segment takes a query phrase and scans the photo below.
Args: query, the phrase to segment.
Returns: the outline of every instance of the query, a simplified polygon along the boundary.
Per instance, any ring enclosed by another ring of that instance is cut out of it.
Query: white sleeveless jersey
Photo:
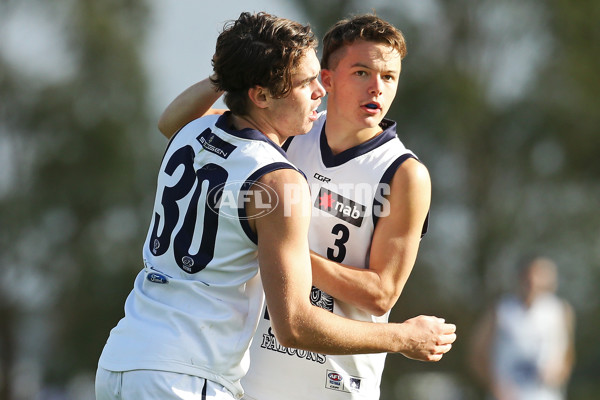
[[[227,115],[203,117],[188,124],[171,141],[164,156],[158,177],[158,185],[152,221],[143,249],[144,267],[135,280],[134,287],[125,304],[125,316],[111,332],[98,364],[107,370],[120,371],[139,369],[163,370],[202,377],[222,384],[238,398],[243,395],[239,381],[248,369],[248,348],[264,304],[264,296],[258,272],[256,236],[250,228],[244,206],[246,190],[263,175],[276,169],[293,168],[282,149],[259,132],[249,129],[234,131],[226,129]]]
[[[496,380],[510,382],[514,385],[516,400],[558,400],[566,398],[560,388],[549,387],[543,384],[539,376],[541,368],[546,365],[552,360],[563,360],[568,349],[568,337],[566,316],[564,303],[554,295],[548,294],[535,300],[529,308],[524,307],[523,303],[514,296],[508,295],[502,298],[496,308],[496,332],[492,362]]]
[[[310,249],[334,261],[361,268],[368,268],[370,247],[377,218],[386,215],[388,202],[384,195],[389,194],[389,183],[398,167],[406,158],[415,156],[397,139],[394,122],[387,120],[382,121],[383,132],[369,141],[334,156],[329,148],[324,131],[326,113],[321,113],[312,130],[305,135],[295,137],[285,145],[289,158],[307,177],[310,186],[313,206],[309,237]],[[281,346],[273,336],[266,308],[251,347],[251,369],[242,381],[247,398],[260,400],[353,399],[379,399],[381,377],[386,357],[386,353],[348,356],[334,356],[313,353]],[[379,317],[373,316],[347,303],[340,301],[313,287],[311,298],[313,303],[339,315],[356,320],[374,322],[387,322],[389,313]]]

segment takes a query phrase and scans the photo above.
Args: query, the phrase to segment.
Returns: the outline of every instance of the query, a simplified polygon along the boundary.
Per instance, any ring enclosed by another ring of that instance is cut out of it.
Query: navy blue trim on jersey
[[[288,149],[291,143],[295,136],[292,136],[287,139],[286,140],[281,147],[282,147],[283,150],[287,152]]]
[[[168,151],[171,145],[171,144],[178,135],[185,127],[198,119],[206,117],[207,116],[203,116],[190,121],[176,131],[169,139],[169,140],[162,157],[161,163]],[[210,129],[210,125],[206,128]],[[214,117],[216,115],[210,115]]]
[[[375,207],[378,207],[381,211],[382,203],[378,199],[377,194],[381,193],[382,185],[390,185],[391,182],[394,175],[402,163],[408,159],[413,158],[419,161],[417,157],[409,153],[405,153],[396,159],[387,169],[384,173],[376,190],[376,195],[373,202],[372,214],[374,227],[376,226],[379,219],[379,217],[375,211]],[[422,229],[421,238],[427,233],[428,228],[429,214],[429,210],[428,212]]]
[[[289,163],[281,162],[275,162],[260,168],[248,177],[241,188],[240,194],[244,191],[249,190],[251,186],[263,176],[276,170],[283,169],[292,169],[299,172],[299,170]],[[250,240],[257,244],[258,244],[258,238],[256,234],[249,225],[246,210],[244,206],[238,208],[238,215],[242,228]]]
[[[170,138],[164,151],[161,160],[161,165],[171,145],[175,138],[183,128],[182,126],[171,138]]]
[[[369,152],[374,149],[395,138],[396,138],[396,123],[393,121],[384,119],[380,125],[383,129],[382,133],[365,142],[344,151],[336,155],[334,155],[328,144],[325,132],[326,121],[321,132],[320,143],[320,147],[322,160],[325,166],[329,168],[341,165],[353,159]]]
[[[262,133],[256,130],[250,128],[246,128],[239,130],[234,129],[227,124],[228,120],[232,113],[228,111],[221,115],[215,124],[216,127],[222,130],[231,135],[242,139],[246,139],[262,141],[267,143],[274,147],[275,149],[287,158],[287,155],[284,150],[280,146],[275,143]]]

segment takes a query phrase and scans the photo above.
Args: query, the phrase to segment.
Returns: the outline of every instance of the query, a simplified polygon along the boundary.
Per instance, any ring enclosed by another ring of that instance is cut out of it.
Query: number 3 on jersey
[[[164,186],[161,202],[164,214],[155,213],[154,223],[149,244],[151,252],[157,256],[165,254],[171,244],[171,239],[174,233],[173,250],[176,262],[181,269],[188,273],[196,273],[202,270],[213,259],[218,223],[218,205],[228,174],[226,170],[218,165],[210,163],[195,171],[193,166],[194,160],[194,149],[190,146],[186,146],[175,151],[167,163],[164,172],[171,177],[181,165],[184,169],[180,179],[172,186]],[[194,254],[190,254],[190,249],[196,230],[198,214],[198,205],[205,181],[209,184],[206,192],[203,217],[203,230],[199,250]],[[183,211],[183,223],[180,224],[180,200],[189,197],[186,207]],[[158,228],[162,219],[164,219],[162,232],[158,236]],[[180,225],[178,232],[174,232],[176,225]]]
[[[344,259],[346,254],[346,249],[345,244],[349,239],[350,234],[349,230],[347,226],[342,224],[336,224],[333,228],[331,233],[337,237],[333,244],[337,247],[337,249],[327,248],[327,258],[333,261],[341,263]]]

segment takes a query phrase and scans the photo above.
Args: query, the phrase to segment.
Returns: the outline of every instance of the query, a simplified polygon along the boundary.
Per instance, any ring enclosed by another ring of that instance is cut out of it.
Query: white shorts
[[[234,396],[220,384],[199,377],[177,373],[153,370],[137,370],[121,372],[109,371],[99,367],[97,371],[95,384],[96,400],[228,400],[235,400]]]

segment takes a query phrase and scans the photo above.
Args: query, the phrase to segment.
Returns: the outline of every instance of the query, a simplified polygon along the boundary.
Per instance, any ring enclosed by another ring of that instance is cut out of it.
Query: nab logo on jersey
[[[325,188],[321,187],[319,194],[314,204],[315,207],[356,226],[360,227],[364,218],[366,207],[360,204],[342,196]]]

